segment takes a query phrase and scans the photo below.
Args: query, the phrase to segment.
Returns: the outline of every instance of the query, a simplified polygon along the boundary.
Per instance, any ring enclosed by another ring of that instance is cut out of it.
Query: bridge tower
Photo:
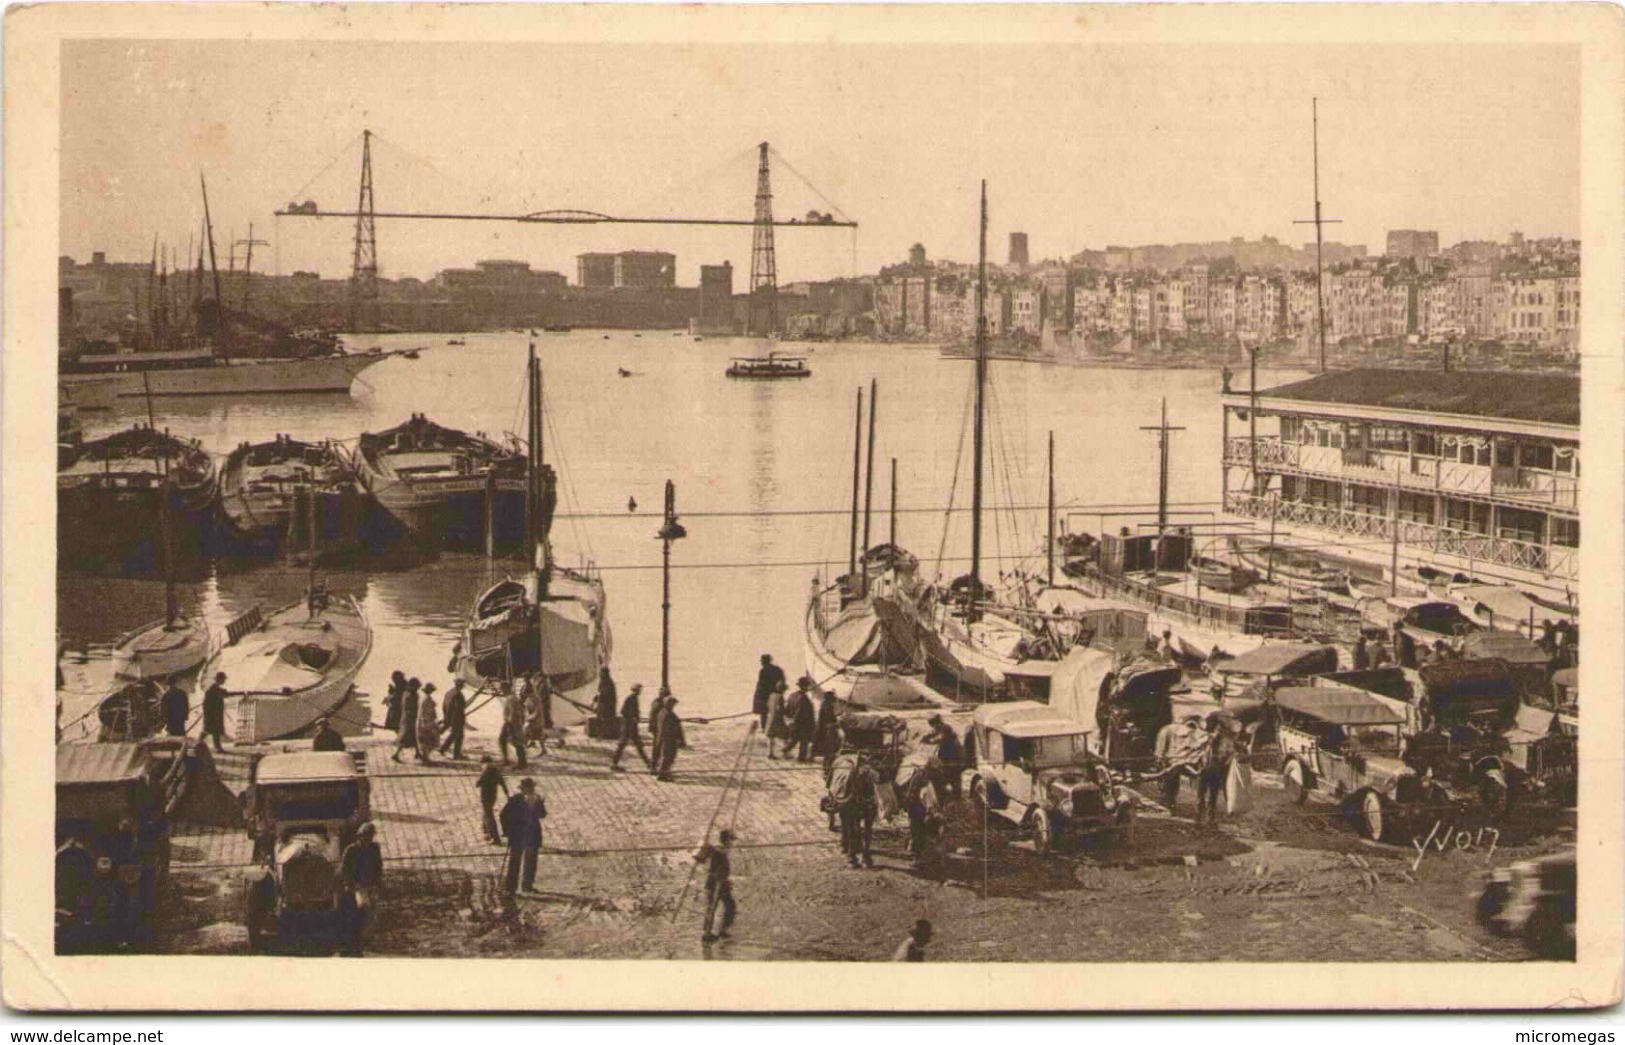
[[[378,271],[373,180],[370,151],[371,130],[364,130],[361,176],[355,228],[353,265],[349,291],[349,328],[354,333],[377,326]]]
[[[776,264],[769,164],[769,143],[764,141],[759,144],[758,182],[755,204],[751,277],[747,334],[751,336],[771,337],[777,332]]]

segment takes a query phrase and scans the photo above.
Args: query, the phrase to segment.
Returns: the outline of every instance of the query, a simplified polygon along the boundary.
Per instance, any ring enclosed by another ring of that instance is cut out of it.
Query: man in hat
[[[339,905],[350,954],[359,957],[362,953],[363,934],[373,906],[375,890],[381,885],[383,868],[380,845],[375,840],[375,827],[370,821],[359,825],[355,839],[343,852],[339,871],[340,887]]]
[[[705,844],[695,856],[695,862],[707,864],[707,875],[705,887],[705,917],[702,941],[708,943],[727,936],[737,914],[737,905],[731,890],[731,865],[729,850],[734,839],[732,831],[725,828],[719,833],[717,845]],[[714,917],[719,903],[722,908],[722,918],[719,931],[713,933]]]
[[[542,844],[542,821],[547,815],[545,804],[533,778],[527,777],[520,782],[520,791],[509,798],[502,812],[502,826],[508,841],[508,853],[505,882],[508,894],[534,891],[538,855]]]
[[[1194,750],[1200,739],[1201,716],[1192,713],[1181,722],[1171,722],[1160,730],[1156,738],[1154,752],[1161,775],[1159,782],[1162,803],[1172,814],[1181,783]]]
[[[648,768],[653,769],[653,764],[644,747],[641,735],[641,708],[640,696],[642,688],[641,683],[634,683],[621,707],[621,734],[619,743],[612,759],[611,767],[613,771],[621,771],[619,762],[628,744],[633,745]]]
[[[940,713],[933,712],[928,717],[929,730],[923,739],[926,746],[935,746],[943,784],[944,796],[957,800],[961,797],[960,777],[964,766],[963,751],[958,734],[943,719]]]
[[[816,731],[816,711],[811,690],[812,679],[804,674],[798,681],[796,692],[791,695],[791,702],[787,702],[787,715],[791,717],[792,744],[797,748],[797,760],[804,763],[811,761],[811,749]]]
[[[893,961],[902,962],[925,962],[925,948],[933,936],[933,927],[931,921],[924,919],[918,919],[907,937],[900,944],[893,955]]]
[[[223,751],[222,740],[224,729],[225,701],[228,695],[225,685],[228,676],[223,672],[217,672],[214,682],[206,691],[202,701],[203,733],[205,740],[212,738],[214,748],[217,753]]]
[[[185,737],[189,713],[189,701],[186,693],[172,679],[163,696],[163,713],[168,736]]]
[[[459,760],[463,758],[463,746],[467,712],[467,698],[465,693],[463,680],[459,678],[454,681],[445,698],[443,709],[443,719],[446,730],[446,735],[438,750],[443,755],[449,754],[454,759]]]
[[[654,737],[652,746],[653,764],[652,770],[660,780],[671,780],[671,769],[684,740],[682,724],[675,711],[677,699],[663,688],[656,702],[661,704],[654,725]]]
[[[784,670],[774,663],[770,654],[764,652],[760,658],[761,665],[753,697],[753,713],[759,717],[762,730],[766,730],[768,726],[768,708],[771,695],[776,688],[787,685]]]
[[[343,752],[346,748],[343,738],[332,725],[330,716],[325,716],[318,721],[318,729],[312,740],[312,750],[323,752]]]
[[[502,844],[502,838],[494,811],[497,790],[500,788],[505,796],[511,797],[501,770],[496,766],[490,754],[482,757],[482,771],[475,784],[479,792],[482,810],[482,829],[487,840],[493,844]]]
[[[499,734],[499,746],[504,766],[509,762],[508,748],[511,741],[515,749],[517,767],[523,769],[527,767],[526,714],[525,706],[519,694],[515,693],[507,697],[504,704],[504,721]]]
[[[1218,825],[1218,802],[1226,791],[1230,768],[1237,751],[1227,716],[1219,712],[1213,712],[1208,715],[1206,723],[1207,735],[1201,751],[1200,770],[1198,777],[1196,826],[1201,827],[1205,821],[1209,827]]]

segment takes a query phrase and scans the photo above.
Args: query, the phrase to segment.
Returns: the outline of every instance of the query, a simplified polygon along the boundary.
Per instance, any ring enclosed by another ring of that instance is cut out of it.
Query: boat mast
[[[891,460],[890,475],[890,519],[889,540],[894,556],[897,548],[897,460],[894,456]]]
[[[219,272],[206,186],[206,181],[200,170],[200,183],[202,190],[205,214],[205,229],[215,296],[215,337],[224,355],[227,345],[227,334],[224,305]],[[200,246],[199,263],[200,270],[202,263],[202,255]]]
[[[870,410],[866,462],[865,469],[863,527],[863,554],[861,566],[861,581],[860,593],[867,596],[868,564],[868,551],[870,547],[870,534],[875,436],[876,409],[878,396],[877,383],[873,377],[871,381]]]
[[[857,404],[855,414],[852,495],[849,552],[848,584],[857,571],[858,509],[862,439],[862,426],[863,394],[861,386],[857,393]]]
[[[1054,586],[1055,518],[1054,453],[1054,437],[1052,429],[1048,434],[1048,463],[1046,569],[1047,583]]]
[[[985,308],[986,283],[987,195],[985,178],[981,184],[978,272],[976,302],[975,367],[974,472],[973,478],[971,587],[972,599],[980,596],[980,578],[982,523],[985,386],[987,373],[986,319]]]

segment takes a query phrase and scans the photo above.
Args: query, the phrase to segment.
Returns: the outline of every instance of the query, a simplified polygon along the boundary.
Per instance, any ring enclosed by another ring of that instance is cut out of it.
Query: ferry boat
[[[804,357],[781,356],[775,353],[762,357],[735,357],[725,373],[731,378],[754,379],[804,378],[812,375]]]
[[[1541,605],[1574,609],[1579,578],[1579,378],[1573,375],[1410,370],[1332,371],[1275,388],[1221,392],[1224,433],[1222,459],[1224,509],[1233,520],[1305,545],[1339,544],[1338,552],[1390,573],[1394,559],[1400,564],[1396,583],[1430,569],[1435,575],[1514,585]],[[1248,426],[1245,435],[1232,430],[1237,418]]]
[[[154,351],[85,352],[59,359],[59,380],[72,393],[123,399],[230,395],[248,397],[270,394],[349,393],[360,372],[386,358],[392,353],[339,354],[301,358],[223,358],[209,345]]]
[[[308,516],[299,516],[303,497],[315,496],[314,514],[317,536],[332,536],[356,532],[358,519],[345,520],[346,511],[358,516],[365,500],[355,488],[354,470],[348,456],[330,441],[310,442],[279,434],[274,440],[251,444],[244,441],[228,455],[220,471],[220,506],[225,520],[237,538],[255,545],[280,545],[295,530],[308,524]]]
[[[520,540],[525,532],[526,458],[519,446],[498,444],[481,433],[469,433],[439,425],[421,414],[414,414],[406,421],[386,431],[362,434],[354,459],[357,483],[410,537],[430,544],[451,543],[479,547],[487,532],[486,518],[489,513],[493,540],[508,544]],[[550,520],[555,497],[550,492],[543,509]]]

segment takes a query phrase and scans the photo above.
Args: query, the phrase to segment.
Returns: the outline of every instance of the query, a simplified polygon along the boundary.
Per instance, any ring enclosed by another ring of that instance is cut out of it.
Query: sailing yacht
[[[511,689],[516,679],[541,674],[547,679],[555,695],[563,698],[552,703],[554,726],[577,725],[586,718],[593,699],[600,669],[609,663],[613,645],[602,578],[589,564],[577,569],[560,565],[554,558],[550,538],[552,509],[557,497],[557,474],[544,460],[541,369],[532,344],[528,364],[529,454],[527,458],[525,517],[531,568],[523,577],[507,577],[486,587],[475,599],[453,658],[456,675],[475,686]]]

